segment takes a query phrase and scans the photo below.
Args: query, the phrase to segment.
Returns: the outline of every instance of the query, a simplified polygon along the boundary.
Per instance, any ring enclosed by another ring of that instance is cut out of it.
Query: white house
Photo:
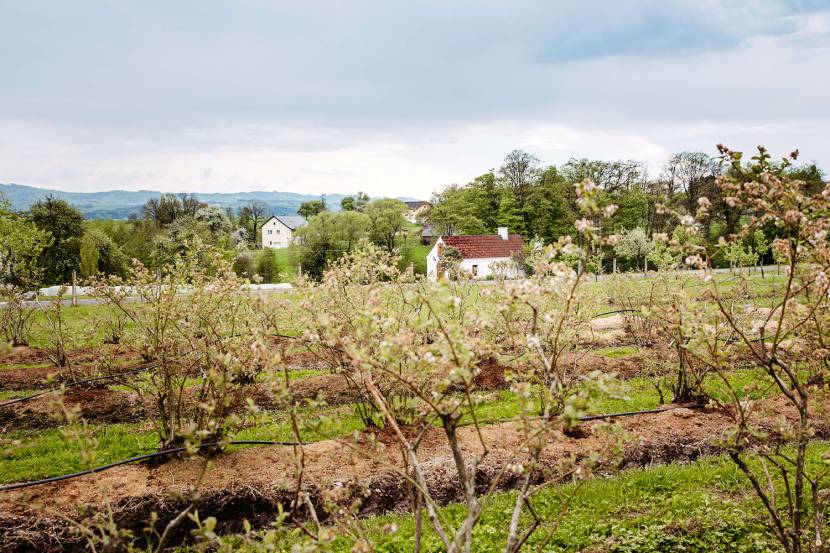
[[[427,277],[434,280],[442,278],[444,273],[440,260],[447,248],[453,248],[461,254],[462,259],[460,263],[462,269],[467,271],[476,278],[485,278],[493,274],[496,264],[512,266],[508,271],[508,276],[515,277],[519,275],[521,271],[515,260],[521,253],[524,245],[522,236],[517,234],[509,235],[507,227],[499,227],[497,235],[440,236],[427,256]]]
[[[300,216],[272,216],[263,225],[261,229],[262,243],[262,247],[279,248],[285,248],[290,245],[294,231],[298,228],[306,224],[306,220]]]
[[[428,202],[424,201],[408,201],[403,203],[405,203],[407,207],[407,211],[405,215],[406,220],[412,223],[417,223],[418,217],[425,213],[427,209],[432,205]]]

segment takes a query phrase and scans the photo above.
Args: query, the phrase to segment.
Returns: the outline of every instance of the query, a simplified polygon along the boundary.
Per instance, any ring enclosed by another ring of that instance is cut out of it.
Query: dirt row
[[[64,404],[77,412],[86,422],[99,424],[134,422],[145,419],[154,408],[153,402],[131,391],[111,389],[103,383],[96,386],[79,386],[67,388],[63,397]],[[55,426],[59,422],[54,418],[57,412],[54,394],[47,394],[30,400],[0,408],[0,427],[7,430],[45,428]],[[310,399],[323,399],[330,405],[341,405],[355,402],[359,399],[344,377],[334,374],[322,374],[302,378],[292,383],[292,392],[299,401]],[[588,372],[596,370],[608,373],[617,373],[622,379],[642,374],[642,368],[649,358],[663,356],[668,353],[654,350],[638,352],[621,358],[610,358],[592,353],[582,354],[574,361],[580,371]],[[477,388],[485,392],[508,388],[505,375],[509,369],[493,360],[481,362],[475,382]],[[259,406],[267,410],[274,407],[270,393],[261,386],[256,385],[240,393],[234,404],[240,412],[246,409],[248,396]],[[288,357],[287,362],[293,370],[318,370],[322,368],[319,359],[309,352],[300,352]],[[34,369],[16,369],[0,372],[4,385],[8,385],[17,375]]]
[[[101,474],[0,495],[0,548],[5,551],[29,551],[35,545],[42,551],[81,550],[81,546],[66,521],[54,513],[70,516],[86,508],[94,512],[107,500],[116,523],[140,535],[152,511],[159,515],[157,526],[163,527],[185,504],[175,499],[192,487],[199,477],[201,461],[181,458],[159,466],[139,465],[123,466]],[[239,531],[244,518],[260,528],[273,520],[279,504],[287,505],[294,485],[295,465],[291,447],[265,447],[239,450],[219,456],[200,484],[200,515],[218,517],[220,532]],[[304,446],[305,464],[303,486],[318,506],[324,494],[337,490],[351,490],[357,496],[368,490],[360,505],[361,516],[409,509],[409,490],[404,479],[393,467],[401,467],[401,453],[389,436],[364,433],[360,441],[328,440]],[[694,410],[678,406],[665,412],[617,419],[618,426],[628,438],[622,456],[601,469],[606,472],[658,463],[694,460],[701,456],[718,452],[715,442],[733,422],[729,413],[718,409]],[[590,452],[610,448],[616,439],[603,422],[585,423],[581,432],[554,435],[542,453],[543,470],[537,476],[541,480],[558,478],[564,465],[574,458],[579,462]],[[516,476],[501,477],[521,446],[521,437],[512,423],[484,427],[480,433],[491,451],[479,468],[477,486],[481,492],[493,485],[501,490],[516,486]],[[439,502],[446,503],[460,499],[460,490],[448,444],[438,428],[429,431],[418,453],[432,494]],[[482,450],[475,429],[467,427],[460,431],[460,442],[467,455],[476,455]],[[764,401],[765,420],[794,415],[781,400]],[[830,428],[820,428],[817,438],[830,437]]]

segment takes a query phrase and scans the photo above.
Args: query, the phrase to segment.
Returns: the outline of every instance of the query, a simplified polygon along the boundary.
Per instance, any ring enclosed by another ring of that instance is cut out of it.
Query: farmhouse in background
[[[294,231],[298,228],[307,224],[305,218],[298,216],[272,216],[263,225],[261,230],[263,247],[278,248],[285,248],[290,245]]]
[[[440,261],[448,248],[452,248],[460,253],[461,257],[460,264],[461,268],[471,274],[476,278],[486,278],[494,273],[497,265],[508,267],[507,272],[508,277],[514,278],[520,275],[521,270],[516,260],[521,253],[524,245],[522,236],[517,234],[509,235],[507,227],[498,227],[498,234],[488,235],[440,236],[427,256],[427,276],[432,280],[442,279],[444,275],[444,268]]]
[[[405,215],[406,220],[412,223],[416,223],[419,216],[425,212],[429,208],[431,204],[425,201],[408,201],[404,202],[407,207],[407,211]]]

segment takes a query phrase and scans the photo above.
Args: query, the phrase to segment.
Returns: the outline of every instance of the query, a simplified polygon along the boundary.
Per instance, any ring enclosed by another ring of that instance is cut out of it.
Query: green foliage
[[[453,184],[439,194],[435,195],[432,200],[432,206],[426,214],[426,221],[440,235],[471,234],[479,234],[495,230],[495,220],[492,228],[485,227],[485,223],[479,215],[475,198],[476,193],[474,189],[467,187],[459,187]],[[495,210],[489,213],[497,213],[498,203]]]
[[[290,248],[292,259],[302,267],[303,272],[314,278],[319,278],[330,262],[353,250],[361,240],[366,238],[369,220],[366,214],[355,211],[343,211],[338,213],[324,212],[310,218],[307,225],[299,228],[295,231],[293,242]]]
[[[341,211],[353,211],[356,209],[354,197],[350,196],[345,196],[341,201]]]
[[[280,269],[277,258],[277,254],[270,248],[264,248],[258,252],[255,261],[255,271],[262,279],[262,283],[272,283],[279,282],[280,274]]]
[[[248,279],[252,278],[256,271],[254,261],[254,257],[251,251],[247,250],[242,250],[237,252],[237,253],[232,264],[232,268],[237,276]]]
[[[500,198],[498,216],[498,226],[503,227],[507,227],[509,232],[522,235],[525,234],[524,220],[520,213],[515,195],[510,190],[506,189],[502,191]]]
[[[184,217],[194,218],[198,210],[208,205],[201,201],[191,194],[163,194],[158,198],[149,199],[142,208],[142,212],[144,219],[150,222],[158,228],[163,228],[172,224],[177,220]]]
[[[308,219],[327,210],[324,200],[313,200],[311,201],[303,202],[300,206],[297,212],[301,216]]]
[[[52,241],[41,253],[39,264],[44,272],[44,282],[51,284],[67,283],[71,281],[72,272],[78,270],[80,265],[80,243],[84,233],[84,219],[82,214],[65,201],[50,196],[33,204],[29,210],[28,217],[39,229],[48,233],[52,237]]]
[[[40,260],[45,249],[50,246],[52,239],[48,232],[40,229],[33,223],[10,211],[7,203],[0,197],[0,285],[27,290],[38,286],[41,281],[43,270]]]
[[[210,243],[210,232],[206,225],[189,216],[181,216],[173,221],[161,232],[155,236],[153,249],[150,258],[152,267],[158,269],[165,267],[172,266],[178,258],[188,257],[192,253],[201,251],[205,245]]]
[[[368,224],[368,236],[371,241],[391,252],[397,245],[399,241],[399,235],[406,225],[406,221],[404,215],[407,210],[406,206],[403,202],[393,199],[377,199],[368,204],[363,211],[367,218]]]
[[[80,265],[81,275],[86,278],[94,275],[98,273],[99,253],[97,245],[94,239],[88,231],[84,236],[81,243],[80,258]]]

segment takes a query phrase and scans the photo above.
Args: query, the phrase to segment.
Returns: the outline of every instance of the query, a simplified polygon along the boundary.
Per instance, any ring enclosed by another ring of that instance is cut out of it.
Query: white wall
[[[476,278],[483,279],[493,274],[493,264],[508,261],[511,259],[506,257],[502,257],[500,258],[463,259],[461,263],[461,268],[472,273],[473,265],[477,265],[477,274]],[[514,269],[511,274],[507,274],[508,278],[516,278],[518,275]]]
[[[439,238],[435,243],[432,248],[427,255],[427,275],[429,279],[433,280],[437,280],[437,272],[438,258],[437,251],[439,243],[443,244],[443,241]]]
[[[460,264],[461,268],[469,272],[473,271],[473,265],[477,265],[477,271],[476,278],[483,279],[493,274],[493,264],[500,262],[508,261],[510,258],[503,257],[499,258],[489,258],[467,259],[462,260]],[[427,275],[430,280],[437,280],[438,257],[437,252],[439,243],[443,244],[443,241],[439,238],[434,245],[427,256]],[[519,276],[518,270],[507,276],[510,278],[515,278]]]
[[[285,248],[289,246],[292,238],[292,230],[275,218],[272,218],[264,224],[261,230],[262,244],[263,247],[278,248]]]

